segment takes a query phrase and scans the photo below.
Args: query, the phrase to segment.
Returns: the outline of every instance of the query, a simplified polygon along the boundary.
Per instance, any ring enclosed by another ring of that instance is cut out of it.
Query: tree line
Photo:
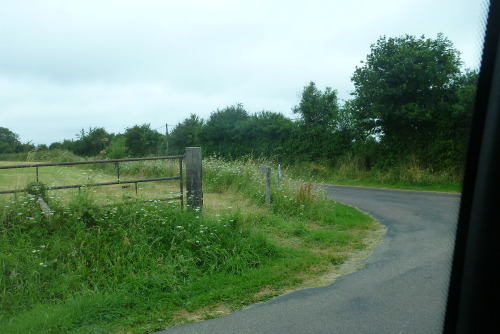
[[[385,168],[415,160],[424,167],[436,170],[460,170],[464,163],[478,71],[463,68],[460,53],[446,37],[439,33],[435,39],[407,35],[393,38],[381,37],[372,45],[366,58],[355,70],[351,78],[354,85],[351,100],[340,102],[336,90],[328,87],[321,91],[313,81],[303,88],[299,103],[292,109],[297,119],[290,119],[278,112],[266,111],[250,114],[241,103],[213,111],[206,121],[193,113],[176,126],[168,136],[153,129],[147,124],[133,126],[121,134],[108,133],[104,128],[93,128],[82,130],[75,140],[64,140],[39,149],[66,149],[82,156],[100,156],[110,158],[136,157],[151,155],[182,154],[187,146],[201,146],[205,156],[214,155],[229,159],[244,157],[265,157],[291,164],[300,161],[328,163],[332,165],[346,155],[355,156],[365,168]],[[0,127],[0,153],[17,152],[33,149],[29,144],[21,144],[18,137],[7,129]]]

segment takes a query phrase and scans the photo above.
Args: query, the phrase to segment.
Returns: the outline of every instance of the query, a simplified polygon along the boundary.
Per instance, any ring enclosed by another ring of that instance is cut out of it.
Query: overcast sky
[[[18,134],[22,143],[48,144],[65,139],[75,139],[80,130],[92,127],[104,127],[108,132],[123,133],[127,127],[148,123],[163,133],[166,122],[171,128],[193,113],[206,120],[213,111],[239,103],[251,114],[265,110],[282,113],[291,118],[297,117],[290,111],[299,101],[302,88],[312,80],[322,90],[327,86],[337,90],[341,100],[348,100],[353,87],[350,78],[380,36],[395,37],[407,34],[435,38],[441,31],[461,53],[466,67],[475,68],[479,64],[487,0],[262,0],[59,0],[0,0],[0,127],[5,127]]]

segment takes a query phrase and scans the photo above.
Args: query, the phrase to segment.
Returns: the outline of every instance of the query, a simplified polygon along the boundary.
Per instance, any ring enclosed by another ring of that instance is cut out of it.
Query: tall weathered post
[[[268,206],[271,202],[271,168],[267,166],[266,169],[266,186],[265,201]]]
[[[185,153],[186,175],[186,183],[187,201],[187,205],[192,208],[197,208],[201,209],[203,205],[202,177],[202,164],[201,147],[187,147]]]
[[[265,177],[266,190],[265,191],[265,202],[266,204],[270,204],[271,202],[271,168],[268,166],[264,166],[264,165],[259,168],[261,168],[261,172]]]

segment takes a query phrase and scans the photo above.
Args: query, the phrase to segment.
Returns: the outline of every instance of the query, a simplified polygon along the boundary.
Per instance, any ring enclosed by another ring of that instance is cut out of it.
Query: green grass
[[[318,178],[316,182],[321,183],[340,185],[355,186],[394,189],[420,191],[441,192],[460,193],[462,189],[461,182],[450,180],[438,180],[433,183],[420,183],[396,180],[392,181],[382,181],[375,175],[366,174],[355,179],[346,179],[336,176],[325,178]]]
[[[110,175],[94,169],[88,165],[82,165],[87,167],[63,166],[51,166],[39,168],[39,181],[49,186],[71,185],[78,184],[84,184],[111,181],[117,180]],[[23,189],[27,183],[32,182],[36,180],[36,171],[34,167],[29,168],[21,168],[0,170],[0,181],[1,189]],[[26,164],[22,162],[0,162],[0,166],[20,164]]]
[[[369,169],[365,168],[355,157],[348,156],[347,158],[341,159],[334,167],[325,162],[321,164],[315,163],[304,163],[298,164],[290,168],[290,172],[299,177],[317,183],[322,183],[383,188],[423,191],[454,192],[461,192],[462,179],[462,175],[455,171],[435,171],[421,167],[417,162],[412,162],[386,169],[375,168]]]
[[[116,164],[94,164],[63,166],[38,167],[39,181],[49,187],[68,185],[90,185],[98,183],[117,181],[117,175]],[[135,179],[164,176],[178,176],[178,161],[144,161],[120,163],[120,181],[125,181]],[[0,170],[0,190],[22,190],[30,183],[36,181],[36,171],[34,167],[26,168],[6,169]],[[178,195],[179,191],[178,181],[163,181],[150,183],[138,183],[137,192],[144,200],[171,197]],[[115,202],[125,199],[129,199],[136,196],[134,183],[91,188],[97,199],[103,203]],[[50,191],[50,195],[59,199],[67,198],[78,191],[78,189]],[[0,166],[28,164],[26,162],[12,161],[0,161]]]
[[[216,316],[221,307],[226,313],[304,285],[307,281],[331,271],[351,257],[353,252],[367,247],[367,238],[381,227],[372,218],[350,207],[326,200],[323,194],[314,191],[310,184],[302,184],[288,178],[283,179],[279,189],[273,180],[272,205],[264,205],[263,179],[259,172],[260,161],[228,162],[215,159],[205,159],[204,165],[205,205],[202,212],[193,209],[181,210],[178,203],[152,201],[144,203],[140,198],[104,203],[96,190],[87,188],[82,191],[49,196],[49,204],[53,213],[49,216],[42,214],[34,196],[26,194],[0,196],[0,327],[3,333],[146,333],[184,322]],[[130,174],[151,175],[158,173],[154,166],[145,165]],[[47,175],[60,172],[47,170]],[[107,178],[106,171],[99,171]],[[83,171],[75,168],[77,174]]]

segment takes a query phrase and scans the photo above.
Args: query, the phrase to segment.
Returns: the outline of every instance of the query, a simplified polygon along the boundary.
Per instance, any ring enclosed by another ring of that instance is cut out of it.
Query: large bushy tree
[[[79,135],[77,140],[72,143],[72,149],[75,154],[81,156],[96,156],[105,149],[111,135],[102,127],[98,127],[94,128],[90,128],[86,132],[83,128]]]
[[[435,132],[432,144],[428,146],[427,154],[427,160],[432,158],[434,166],[440,170],[449,168],[458,169],[462,168],[465,164],[466,154],[469,136],[478,77],[478,72],[474,70],[465,70],[454,84],[453,94],[449,101],[442,101],[435,107],[440,108],[446,112],[439,113],[439,117],[435,122]]]
[[[177,154],[183,154],[185,150],[185,147],[201,146],[201,141],[200,136],[204,123],[197,115],[191,114],[189,118],[187,118],[182,122],[175,126],[168,139],[169,141],[170,153]]]
[[[49,149],[57,149],[66,150],[74,152],[74,149],[75,143],[73,140],[65,139],[61,142],[54,142],[49,145]]]
[[[371,51],[362,66],[356,68],[352,78],[355,88],[353,93],[354,99],[350,106],[357,120],[357,126],[380,138],[383,145],[391,152],[402,157],[412,154],[424,160],[430,158],[424,153],[432,151],[440,132],[447,128],[446,120],[459,109],[462,117],[468,117],[465,105],[470,103],[460,100],[459,92],[463,84],[460,55],[451,42],[440,33],[435,39],[407,35],[394,38],[381,37],[375,44],[371,45]]]
[[[292,148],[294,122],[280,113],[267,111],[263,111],[258,113],[251,115],[247,123],[247,137],[246,141],[247,149],[255,157],[271,157],[276,158],[282,161],[289,161],[292,155],[297,154]]]
[[[23,146],[21,143],[19,139],[19,135],[4,127],[0,127],[0,153],[17,153],[21,151]]]
[[[127,128],[124,135],[125,137],[125,143],[128,150],[128,154],[133,157],[143,157],[157,154],[162,139],[162,135],[157,131],[150,128],[150,124],[144,124],[142,125],[136,125],[130,128]]]
[[[248,133],[247,129],[248,125],[249,116],[242,104],[237,104],[212,113],[202,130],[200,136],[204,149],[205,154],[215,154],[224,157],[240,157],[252,153],[246,141]]]

